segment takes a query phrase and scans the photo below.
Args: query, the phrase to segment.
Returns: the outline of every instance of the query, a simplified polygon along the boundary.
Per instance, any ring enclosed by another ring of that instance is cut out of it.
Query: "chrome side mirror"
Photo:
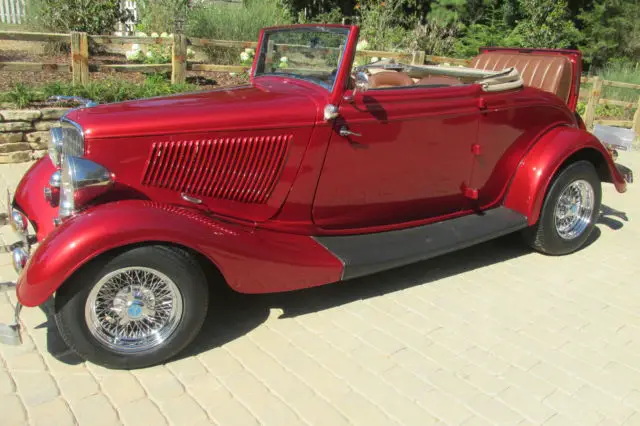
[[[358,71],[352,74],[355,86],[350,96],[345,96],[344,99],[349,102],[353,102],[358,92],[366,92],[369,88],[369,77],[364,71]]]
[[[364,72],[363,71],[359,71],[355,73],[355,82],[354,97],[357,91],[358,92],[364,92],[368,90],[369,88],[369,79],[368,75]]]
[[[324,109],[324,119],[325,121],[329,121],[338,117],[339,113],[338,107],[335,105],[331,104],[327,104]]]

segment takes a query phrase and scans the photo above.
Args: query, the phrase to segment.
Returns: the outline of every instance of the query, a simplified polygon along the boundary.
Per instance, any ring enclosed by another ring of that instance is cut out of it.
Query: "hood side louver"
[[[260,137],[226,138],[192,141],[158,142],[153,144],[142,179],[143,185],[183,192],[196,196],[258,204],[266,203],[270,196],[285,163],[287,152],[292,138],[291,134]]]

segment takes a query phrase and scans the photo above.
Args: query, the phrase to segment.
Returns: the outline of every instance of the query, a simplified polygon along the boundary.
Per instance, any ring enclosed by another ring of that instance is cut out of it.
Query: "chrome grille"
[[[67,119],[61,120],[62,142],[62,152],[63,156],[69,156],[82,157],[84,154],[84,139],[82,129],[77,123]]]

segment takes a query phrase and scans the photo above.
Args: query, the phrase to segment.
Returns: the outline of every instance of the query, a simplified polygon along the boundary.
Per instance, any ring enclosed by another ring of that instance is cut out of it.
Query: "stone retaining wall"
[[[46,108],[38,110],[10,110],[0,109],[0,164],[28,162],[46,155],[49,138],[49,131],[69,108]]]

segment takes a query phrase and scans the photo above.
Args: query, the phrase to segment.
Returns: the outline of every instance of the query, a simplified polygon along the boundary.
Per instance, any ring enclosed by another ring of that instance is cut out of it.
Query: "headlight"
[[[85,159],[72,156],[65,156],[62,163],[59,213],[60,217],[66,217],[72,214],[89,201],[106,192],[113,183],[113,179],[111,173],[104,167],[92,161]]]
[[[60,167],[66,155],[81,157],[84,153],[84,138],[82,128],[69,120],[63,119],[58,127],[55,127],[50,130],[50,138],[48,146],[48,153],[51,160],[56,167]]]

